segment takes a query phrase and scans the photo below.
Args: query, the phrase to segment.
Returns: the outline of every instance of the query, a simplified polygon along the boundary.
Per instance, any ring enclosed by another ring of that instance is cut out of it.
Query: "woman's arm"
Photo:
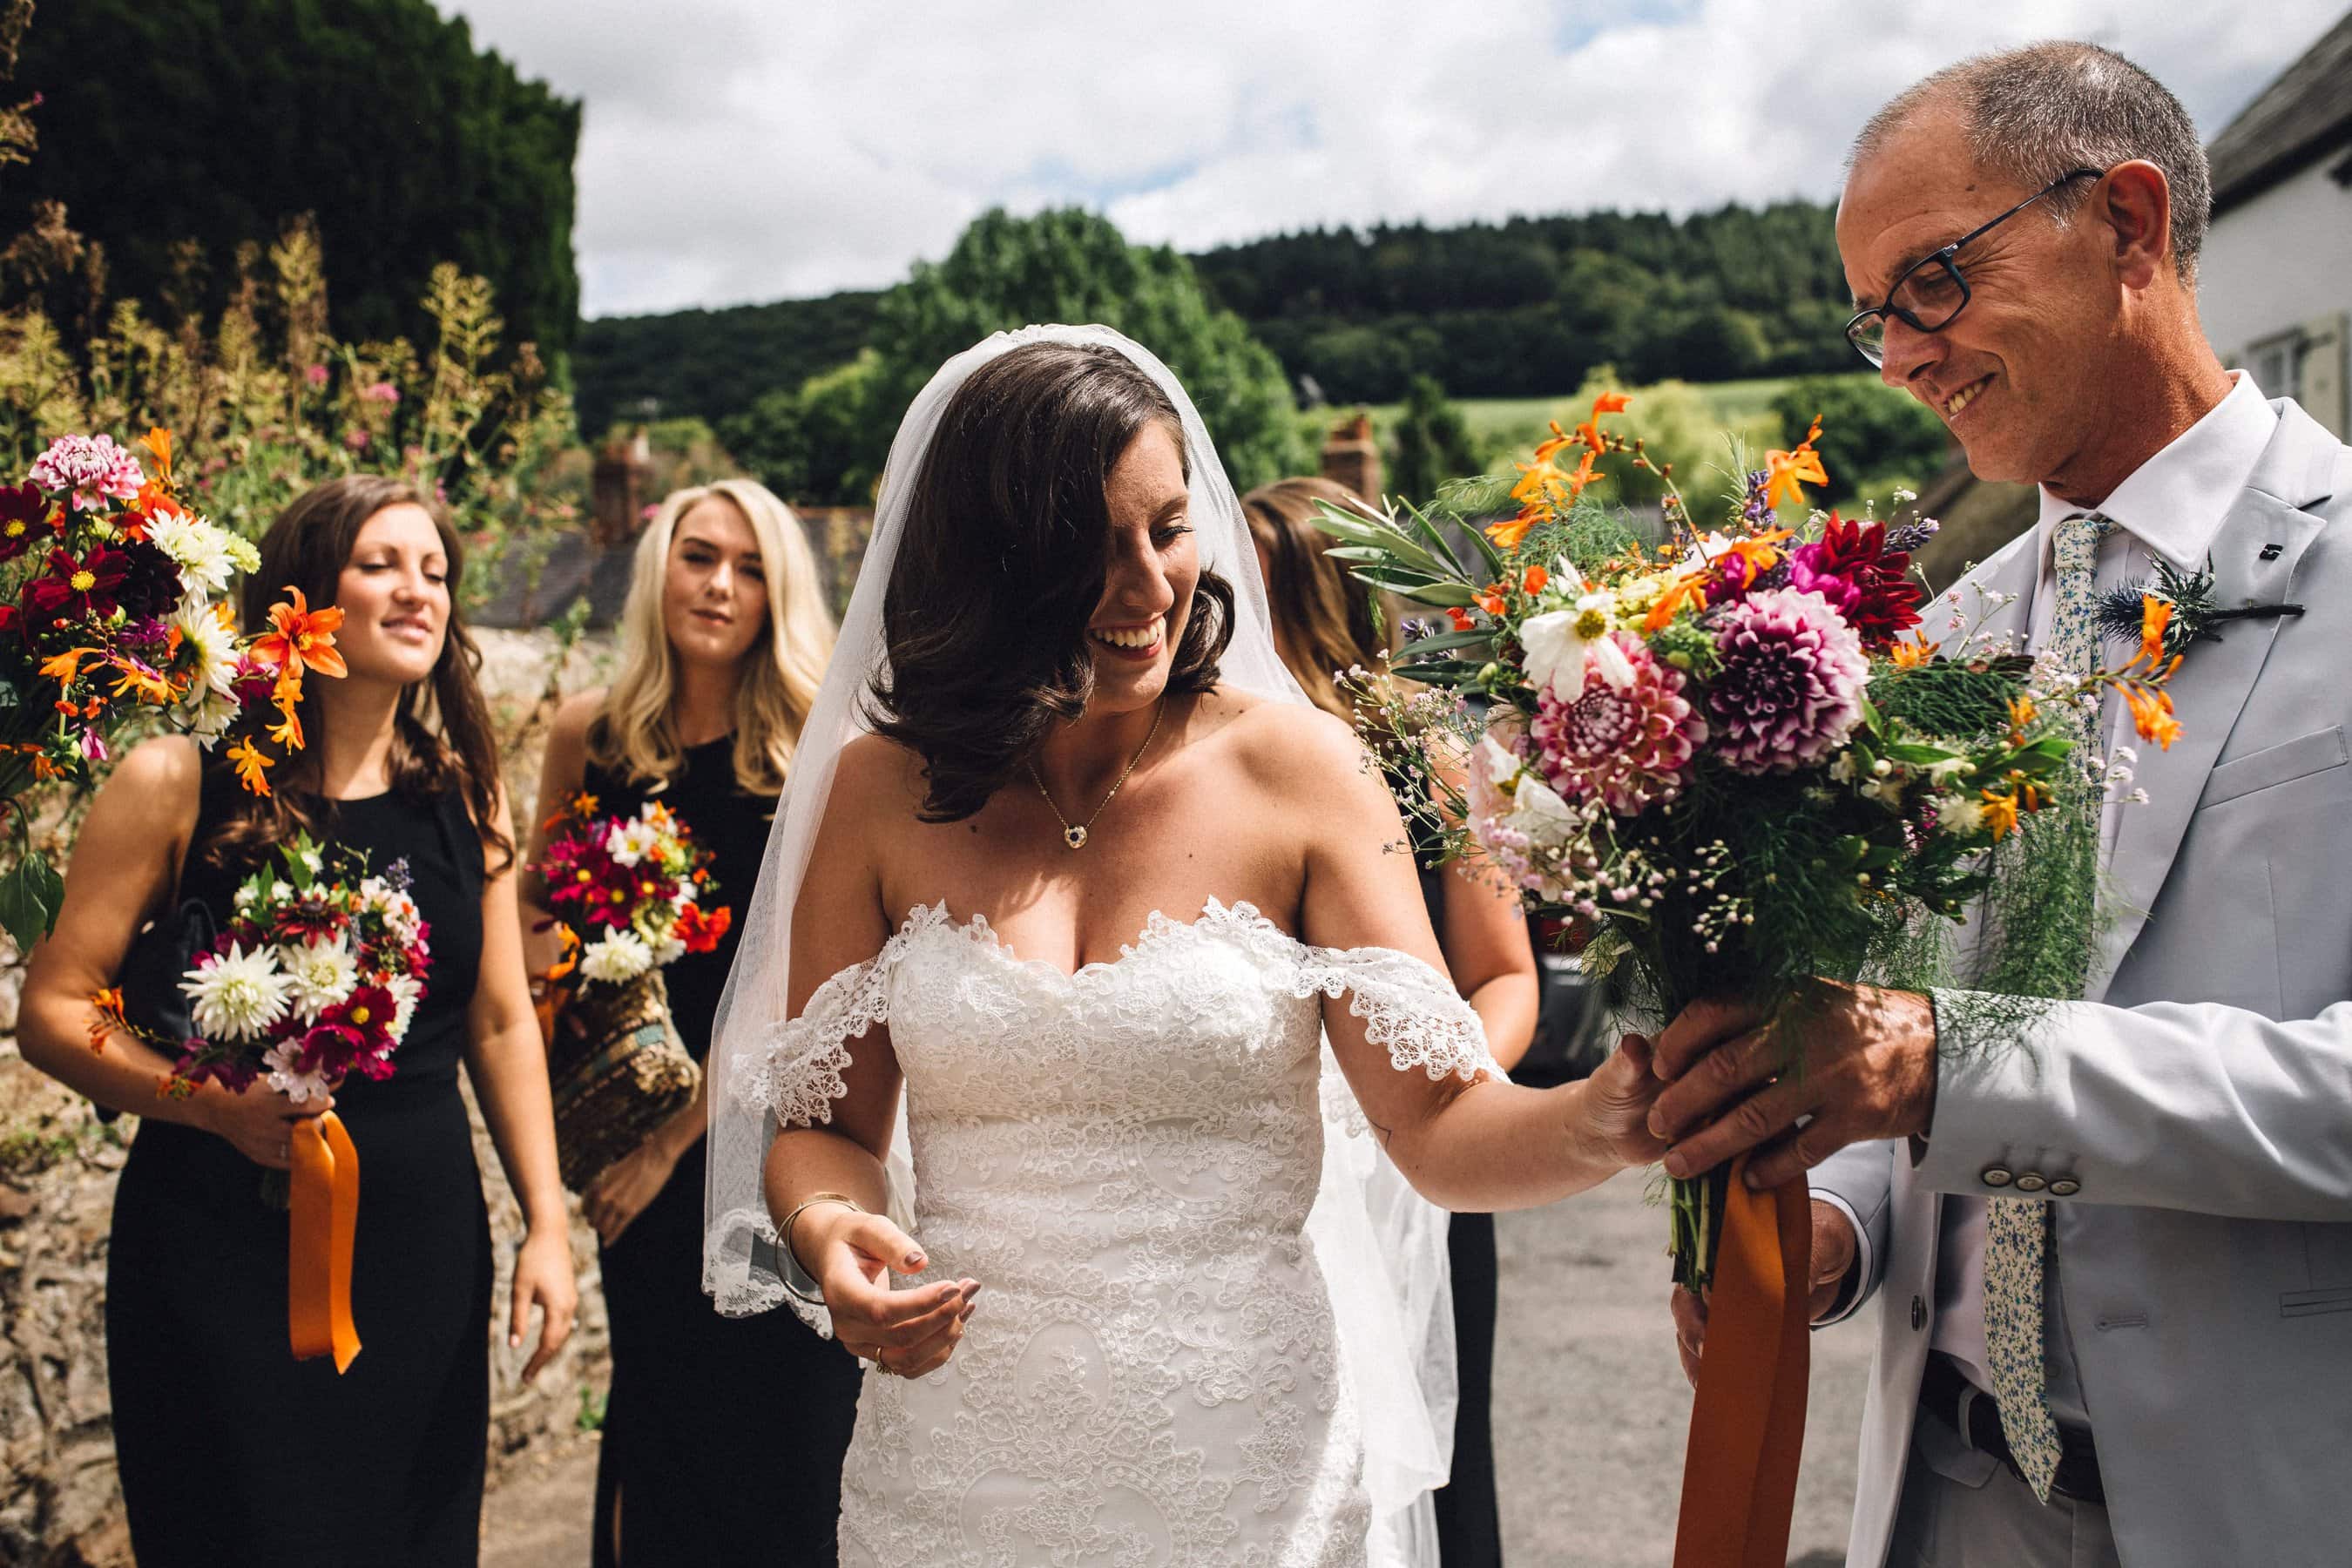
[[[1664,1146],[1646,1128],[1647,1110],[1659,1090],[1643,1042],[1630,1037],[1591,1079],[1541,1091],[1483,1079],[1467,1084],[1453,1074],[1433,1081],[1423,1070],[1398,1071],[1343,994],[1324,1004],[1326,1029],[1341,1066],[1390,1155],[1418,1191],[1442,1206],[1472,1211],[1537,1206],[1595,1184],[1624,1168],[1655,1159]],[[1275,805],[1307,847],[1300,939],[1319,949],[1392,949],[1444,971],[1444,961],[1421,898],[1410,855],[1392,852],[1404,837],[1402,819],[1377,772],[1364,766],[1360,742],[1339,721],[1317,715],[1310,722],[1286,711],[1280,726],[1261,728],[1257,760]]]
[[[523,925],[524,960],[528,975],[543,975],[561,957],[561,945],[541,879],[534,868],[546,853],[549,824],[583,787],[587,758],[587,731],[604,705],[605,691],[601,688],[575,695],[560,704],[551,721],[541,760],[537,808],[521,858],[519,891]]]
[[[791,1232],[782,1238],[822,1290],[835,1333],[845,1346],[901,1375],[919,1376],[947,1362],[971,1311],[976,1283],[967,1279],[901,1290],[889,1289],[888,1273],[919,1274],[928,1263],[919,1246],[887,1218],[884,1164],[895,1126],[902,1080],[885,1021],[874,1022],[854,1043],[843,1078],[847,1094],[834,1102],[829,1124],[784,1128],[771,1144],[763,1172],[763,1190],[771,1217]],[[908,763],[906,753],[887,742],[866,737],[845,749],[794,908],[786,1004],[789,1016],[800,1020],[821,984],[875,958],[892,934],[873,847],[893,805],[904,809]],[[859,1206],[813,1201],[821,1194],[843,1195]]]
[[[559,1173],[546,1058],[524,971],[518,898],[519,862],[491,865],[486,843],[486,880],[481,899],[482,946],[478,981],[468,1011],[467,1069],[507,1177],[523,1212],[528,1232],[515,1267],[509,1335],[509,1348],[520,1346],[534,1301],[543,1311],[540,1342],[521,1375],[528,1382],[554,1356],[570,1334],[578,1300],[570,1245],[568,1210]],[[510,815],[502,791],[496,806],[498,826],[511,837]]]
[[[201,755],[194,742],[180,736],[145,742],[127,754],[98,795],[73,847],[56,928],[30,954],[16,1027],[21,1052],[30,1064],[108,1109],[196,1127],[223,1136],[258,1164],[286,1170],[291,1121],[323,1113],[332,1099],[297,1107],[281,1093],[258,1083],[239,1095],[207,1081],[184,1099],[158,1093],[173,1064],[164,1054],[118,1029],[94,1039],[92,994],[113,985],[131,943],[143,925],[170,905],[199,812]]]
[[[1532,1042],[1540,1004],[1540,975],[1519,896],[1495,873],[1474,859],[1458,858],[1447,864],[1440,945],[1457,988],[1481,1019],[1491,1055],[1506,1072],[1515,1069]]]

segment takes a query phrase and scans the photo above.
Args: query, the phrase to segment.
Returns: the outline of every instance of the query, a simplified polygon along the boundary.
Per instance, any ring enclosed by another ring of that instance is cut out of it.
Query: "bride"
[[[1643,1126],[1655,1081],[1636,1039],[1590,1080],[1539,1093],[1508,1084],[1444,974],[1393,804],[1347,726],[1307,705],[1276,656],[1247,526],[1192,405],[1156,357],[1106,328],[1042,327],[994,337],[948,363],[911,406],[890,453],[875,530],[832,669],[804,732],[718,1028],[705,1282],[727,1313],[789,1303],[871,1365],[845,1474],[839,1541],[845,1564],[1333,1564],[1433,1560],[1425,1546],[1377,1518],[1403,1426],[1442,1455],[1443,1402],[1394,1397],[1423,1345],[1392,1251],[1444,1237],[1328,1161],[1318,1069],[1325,1036],[1363,1121],[1415,1190],[1452,1209],[1547,1204],[1660,1152]],[[914,1201],[893,1220],[887,1167],[904,1084]]]

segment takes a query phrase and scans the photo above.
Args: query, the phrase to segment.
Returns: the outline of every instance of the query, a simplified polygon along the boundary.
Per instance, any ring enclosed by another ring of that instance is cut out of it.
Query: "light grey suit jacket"
[[[2110,862],[2127,915],[2111,934],[2083,1003],[2068,1005],[2032,1047],[1942,1060],[1931,1135],[1916,1164],[1908,1143],[1858,1144],[1823,1162],[1811,1179],[1863,1217],[1858,1287],[1843,1314],[1877,1296],[1880,1337],[1864,1415],[1850,1564],[1885,1563],[1934,1321],[1942,1194],[2032,1195],[2054,1203],[2063,1316],[2096,1442],[2116,1544],[2127,1568],[2352,1563],[2352,453],[2290,401],[2278,402],[2278,430],[2215,539],[2211,560],[2221,605],[2300,601],[2303,617],[2233,623],[2190,652],[2170,684],[2185,732],[2168,752],[2143,746],[2137,774],[2151,803],[2124,808]],[[2038,573],[2037,534],[2029,531],[1969,579],[2016,600],[1992,625],[2023,633]],[[1987,1171],[2042,1177],[2038,1192],[1986,1182]]]

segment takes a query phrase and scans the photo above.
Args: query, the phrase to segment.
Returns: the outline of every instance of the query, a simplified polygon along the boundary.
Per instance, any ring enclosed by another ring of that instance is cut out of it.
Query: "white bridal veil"
[[[1238,625],[1220,667],[1222,681],[1281,701],[1307,701],[1277,655],[1255,550],[1241,507],[1195,408],[1169,369],[1148,350],[1106,327],[1043,325],[995,335],[946,363],[910,405],[888,452],[874,527],[832,662],[802,733],[717,1019],[708,1073],[709,1114],[704,1285],[720,1312],[739,1316],[772,1309],[785,1296],[775,1231],[762,1197],[762,1164],[776,1127],[770,1110],[743,1092],[751,1070],[787,1019],[791,920],[843,746],[864,731],[864,695],[886,659],[882,613],[885,592],[903,535],[912,485],[947,405],[973,371],[1002,353],[1035,342],[1112,347],[1152,376],[1181,414],[1188,452],[1192,515],[1203,566],[1234,586]],[[1331,1292],[1341,1349],[1367,1444],[1367,1483],[1380,1524],[1375,1539],[1381,1563],[1435,1564],[1426,1494],[1448,1475],[1456,1390],[1444,1215],[1414,1194],[1372,1141],[1325,1048],[1326,1165],[1308,1231]],[[904,1110],[890,1163],[894,1212],[912,1229]]]

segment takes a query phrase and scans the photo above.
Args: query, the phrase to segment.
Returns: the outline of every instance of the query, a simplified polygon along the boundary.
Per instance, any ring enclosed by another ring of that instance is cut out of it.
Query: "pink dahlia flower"
[[[93,437],[76,435],[60,437],[31,465],[29,480],[47,491],[71,491],[74,510],[101,510],[110,500],[127,501],[136,499],[144,484],[144,475],[131,452],[116,445],[111,437],[103,433]]]
[[[1651,805],[1676,797],[1688,777],[1696,747],[1708,736],[1706,721],[1682,694],[1685,679],[1681,672],[1658,663],[1643,639],[1619,630],[1609,635],[1631,668],[1631,678],[1617,684],[1603,677],[1592,652],[1586,650],[1587,678],[1580,697],[1564,703],[1548,688],[1538,695],[1538,711],[1532,729],[1538,767],[1559,794],[1570,801],[1599,800],[1618,816],[1635,816]]]
[[[1857,721],[1869,665],[1859,637],[1818,594],[1789,588],[1762,591],[1722,609],[1711,621],[1721,669],[1709,684],[1708,700],[1717,751],[1732,769],[1752,774],[1789,772],[1822,762],[1844,740]]]

